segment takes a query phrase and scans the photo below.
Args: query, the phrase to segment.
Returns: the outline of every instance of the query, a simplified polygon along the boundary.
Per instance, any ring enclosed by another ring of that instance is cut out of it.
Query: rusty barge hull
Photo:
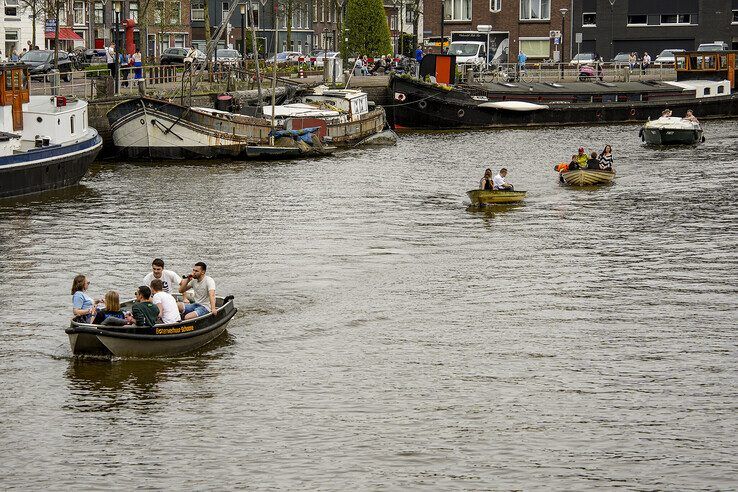
[[[114,143],[119,155],[130,158],[161,159],[172,159],[238,157],[246,154],[246,148],[251,145],[268,144],[271,126],[269,121],[262,118],[192,109],[172,102],[143,97],[128,100],[112,108],[107,114],[111,129]]]

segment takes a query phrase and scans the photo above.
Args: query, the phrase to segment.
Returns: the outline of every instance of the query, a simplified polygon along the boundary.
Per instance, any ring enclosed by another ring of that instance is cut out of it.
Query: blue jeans
[[[200,304],[194,303],[184,304],[184,309],[183,316],[191,312],[196,312],[197,316],[203,316],[210,312],[206,307]]]

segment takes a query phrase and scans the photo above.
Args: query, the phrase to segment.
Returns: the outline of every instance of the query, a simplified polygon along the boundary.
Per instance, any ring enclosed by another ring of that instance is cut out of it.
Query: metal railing
[[[522,69],[516,64],[503,64],[484,70],[480,70],[470,65],[458,65],[461,72],[461,81],[469,83],[512,83],[516,82],[529,83],[549,83],[586,81],[619,82],[656,80],[660,81],[676,79],[676,72],[672,66],[654,66],[644,69],[640,66],[633,68],[629,67],[627,63],[623,64],[603,63],[598,66],[594,65],[581,65],[542,63],[533,64],[529,63]]]

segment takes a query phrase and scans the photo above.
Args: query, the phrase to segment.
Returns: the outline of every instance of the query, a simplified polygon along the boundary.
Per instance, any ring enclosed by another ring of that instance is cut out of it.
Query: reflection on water
[[[167,164],[107,163],[94,166],[80,187],[51,195],[0,203],[0,279],[9,294],[0,298],[0,395],[5,473],[0,483],[7,488],[135,488],[198,489],[225,488],[322,489],[576,489],[609,488],[679,490],[736,488],[735,335],[738,307],[738,161],[738,122],[709,122],[707,142],[699,147],[657,151],[640,145],[636,126],[404,135],[396,148],[353,150],[322,159],[276,163],[220,162]],[[228,336],[197,354],[168,360],[73,359],[64,332],[71,309],[70,281],[76,272],[89,275],[93,297],[112,289],[129,296],[157,256],[180,275],[204,260],[220,294],[233,294],[240,313],[229,323]],[[560,185],[552,166],[582,146],[601,149],[607,142],[614,147],[617,184],[586,191]],[[469,209],[465,191],[475,186],[485,168],[507,167],[517,188],[529,191],[523,205]]]

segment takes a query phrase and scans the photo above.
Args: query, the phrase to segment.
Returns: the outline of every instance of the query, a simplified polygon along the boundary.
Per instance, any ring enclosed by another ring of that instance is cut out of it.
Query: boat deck
[[[497,82],[463,86],[466,89],[483,89],[497,93],[508,94],[530,94],[530,93],[551,95],[562,94],[579,94],[583,95],[602,94],[611,94],[615,92],[622,94],[662,93],[666,92],[679,94],[690,90],[662,82],[652,81],[640,82],[583,82],[565,83],[535,82],[530,83],[520,82]]]

